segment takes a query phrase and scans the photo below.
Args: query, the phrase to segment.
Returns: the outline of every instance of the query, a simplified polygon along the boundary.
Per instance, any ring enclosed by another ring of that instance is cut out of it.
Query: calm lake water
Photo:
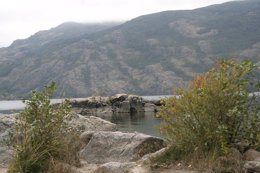
[[[155,117],[155,113],[150,112],[148,113],[123,114],[118,114],[113,116],[111,120],[111,122],[112,122],[118,125],[119,130],[125,132],[135,132],[135,131],[147,134],[156,136],[160,136],[157,129],[155,127],[159,125],[160,121],[161,120]],[[23,110],[25,106],[23,102],[20,100],[13,100],[11,101],[0,101],[0,113],[11,113],[18,112]],[[164,95],[162,96],[142,96],[144,100],[155,101],[169,96]],[[54,103],[59,103],[63,101],[65,99],[52,99],[51,102]],[[80,100],[81,98],[77,99]]]
[[[147,113],[140,113],[130,114],[122,113],[117,115],[113,115],[112,118],[111,122],[112,122],[118,125],[118,127],[119,131],[128,132],[140,132],[142,133],[160,137],[161,136],[158,131],[157,128],[157,127],[160,123],[160,119],[155,117],[155,113],[149,112],[145,112]]]

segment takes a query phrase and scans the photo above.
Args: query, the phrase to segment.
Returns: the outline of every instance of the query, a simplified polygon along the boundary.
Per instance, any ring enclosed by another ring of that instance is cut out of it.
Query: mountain
[[[256,62],[260,62],[260,0],[248,0],[246,1],[236,1],[192,10],[168,11],[142,16],[121,24],[112,23],[108,24],[88,24],[66,23],[50,30],[38,32],[27,39],[15,41],[10,47],[0,49],[0,90],[2,94],[12,94],[18,97],[24,96],[31,90],[39,88],[53,81],[57,82],[61,97],[82,97],[97,94],[112,94],[124,92],[145,95],[171,94],[173,87],[181,81],[185,82],[191,79],[195,74],[203,72],[211,68],[218,58],[250,59]]]

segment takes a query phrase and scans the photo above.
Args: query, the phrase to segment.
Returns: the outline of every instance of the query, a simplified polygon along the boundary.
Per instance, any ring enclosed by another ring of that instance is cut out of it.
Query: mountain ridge
[[[210,68],[219,57],[226,58],[230,57],[239,60],[248,58],[255,62],[260,62],[260,1],[249,0],[247,1],[234,1],[193,10],[168,11],[144,15],[120,24],[94,25],[84,25],[72,23],[66,23],[46,31],[41,31],[26,39],[14,42],[10,47],[0,49],[0,95],[6,93],[20,97],[24,96],[31,90],[40,88],[52,81],[56,81],[60,90],[59,97],[82,97],[97,94],[110,95],[121,92],[145,95],[171,94],[173,86],[182,81],[186,82],[192,78],[195,74],[204,72]]]

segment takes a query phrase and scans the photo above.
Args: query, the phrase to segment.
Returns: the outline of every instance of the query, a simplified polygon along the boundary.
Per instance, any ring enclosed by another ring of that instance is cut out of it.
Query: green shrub
[[[228,154],[229,147],[236,147],[240,143],[245,143],[249,146],[254,146],[257,142],[257,135],[260,129],[259,112],[259,104],[255,96],[249,95],[253,88],[257,86],[258,81],[254,81],[252,74],[255,68],[252,62],[246,61],[239,63],[230,60],[222,60],[212,69],[206,73],[198,76],[190,82],[188,88],[176,89],[174,93],[177,97],[172,97],[165,100],[165,105],[160,109],[159,116],[163,119],[160,127],[160,131],[173,147],[184,153],[189,157],[201,158],[206,157],[210,152],[212,157],[216,157]]]
[[[13,147],[15,151],[15,155],[8,169],[8,173],[30,173],[47,172],[53,160],[58,160],[66,162],[67,156],[72,154],[68,147],[71,141],[71,137],[75,138],[77,135],[67,126],[66,120],[69,116],[70,112],[69,105],[67,101],[61,104],[53,105],[50,103],[50,99],[55,89],[55,83],[53,83],[49,86],[44,88],[44,90],[40,92],[33,91],[30,96],[30,101],[23,101],[26,105],[25,109],[18,117],[15,125],[15,129],[11,136],[11,140]],[[77,155],[73,159],[77,162]],[[75,156],[77,154],[73,151]]]

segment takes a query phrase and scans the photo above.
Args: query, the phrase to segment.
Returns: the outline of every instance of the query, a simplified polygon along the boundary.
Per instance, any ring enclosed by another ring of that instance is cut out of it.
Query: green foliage
[[[257,135],[260,131],[259,110],[259,104],[255,96],[249,93],[253,87],[257,86],[257,82],[253,82],[252,77],[255,67],[252,62],[248,61],[237,63],[231,60],[223,60],[218,62],[215,68],[204,74],[197,76],[189,85],[187,89],[176,89],[173,95],[180,96],[170,98],[165,100],[165,105],[158,114],[162,117],[162,123],[160,127],[161,132],[173,146],[184,153],[190,153],[187,155],[202,158],[206,156],[210,153],[215,157],[228,154],[228,148],[235,147],[239,143],[246,143],[253,147],[257,142]]]
[[[33,173],[44,172],[48,171],[50,162],[53,160],[57,160],[64,161],[69,152],[68,147],[70,141],[69,137],[73,134],[67,125],[66,120],[69,116],[70,111],[69,108],[69,104],[66,100],[64,103],[58,105],[54,105],[50,103],[50,99],[55,89],[55,83],[53,83],[46,87],[43,91],[39,92],[33,91],[30,96],[30,101],[23,101],[26,105],[25,109],[18,117],[15,125],[15,129],[11,136],[12,143],[15,151],[15,155],[13,160],[10,165],[8,173]]]

